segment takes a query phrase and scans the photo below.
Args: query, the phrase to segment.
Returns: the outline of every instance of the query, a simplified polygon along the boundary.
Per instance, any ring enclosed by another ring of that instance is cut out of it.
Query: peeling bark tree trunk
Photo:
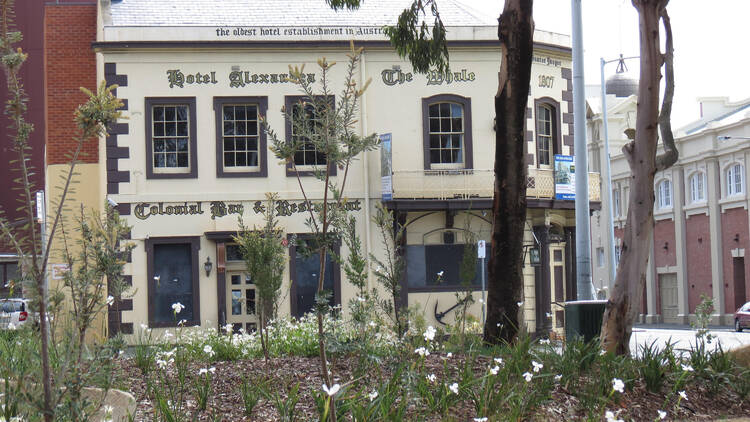
[[[495,177],[493,208],[493,223],[488,278],[488,312],[484,330],[484,340],[489,343],[510,342],[514,340],[519,329],[519,303],[523,300],[522,247],[526,217],[526,193],[527,171],[525,140],[526,109],[530,83],[534,24],[532,16],[533,0],[506,0],[504,9],[499,19],[498,36],[501,43],[502,52],[498,91],[495,98],[496,128]]]
[[[635,139],[622,148],[631,170],[631,194],[629,199],[627,220],[621,248],[621,255],[614,287],[606,307],[602,328],[602,347],[607,351],[619,354],[628,354],[632,326],[641,306],[641,300],[645,286],[650,242],[653,230],[654,178],[656,171],[665,169],[672,165],[678,158],[669,123],[674,83],[672,68],[672,44],[671,29],[666,11],[667,0],[632,0],[639,15],[640,49],[640,77],[638,93],[637,115]],[[666,87],[661,117],[659,111],[659,87],[662,63],[666,65]],[[660,18],[665,22],[666,52],[663,56],[660,50],[659,28]],[[657,159],[658,128],[660,124],[667,153]]]

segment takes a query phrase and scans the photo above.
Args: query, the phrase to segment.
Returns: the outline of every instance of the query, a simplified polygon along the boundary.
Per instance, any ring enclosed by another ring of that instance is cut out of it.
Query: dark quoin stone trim
[[[107,190],[107,194],[119,194],[119,183],[129,183],[130,179],[128,171],[120,171],[118,159],[129,157],[129,149],[126,147],[118,147],[118,135],[124,135],[129,133],[129,123],[114,123],[108,127],[106,141],[105,140],[106,150]],[[118,75],[116,71],[116,63],[105,63],[105,81],[107,85],[117,84],[119,86],[128,86],[127,75]],[[127,100],[123,99],[123,106],[119,110],[128,110]],[[117,94],[117,88],[111,92],[116,96]]]
[[[560,113],[560,107],[558,102],[549,97],[544,97],[534,100],[535,120],[535,129],[537,136],[537,140],[535,144],[537,161],[536,159],[536,166],[539,167],[539,147],[538,136],[540,132],[538,113],[538,106],[546,106],[551,109],[552,121],[552,126],[551,130],[552,134],[552,150],[553,158],[555,154],[561,154],[562,149],[561,144],[562,134],[561,136]],[[549,166],[554,166],[554,159],[551,160]]]
[[[462,105],[464,109],[463,121],[464,137],[463,153],[464,157],[464,169],[473,169],[473,151],[472,128],[471,98],[452,94],[439,94],[430,97],[422,98],[422,112],[424,169],[427,170],[431,169],[429,132],[429,106],[436,103],[449,102],[457,103]]]
[[[120,216],[126,216],[131,215],[131,204],[129,203],[119,203],[116,208]]]
[[[292,138],[292,123],[289,117],[292,115],[294,105],[301,102],[309,102],[307,96],[285,96],[285,109],[287,114],[285,116],[285,134],[287,142],[291,142]],[[301,170],[295,171],[292,166],[292,163],[288,163],[286,167],[286,175],[289,177],[296,177],[298,172],[300,176],[314,176],[315,172],[312,170]],[[337,167],[326,160],[328,172],[330,176],[337,176]],[[335,107],[335,96],[329,96],[328,99]],[[323,98],[323,96],[315,96],[314,98],[318,100]],[[312,166],[303,166],[303,168],[308,168]]]
[[[146,97],[144,110],[146,125],[145,131],[146,155],[146,175],[147,179],[175,179],[198,178],[197,147],[197,131],[196,102],[195,97]],[[154,172],[153,161],[153,144],[152,133],[153,127],[152,116],[153,118],[152,107],[155,105],[188,105],[188,110],[189,122],[188,126],[189,146],[189,159],[190,167],[189,172],[179,173],[162,173]]]
[[[261,124],[260,117],[267,117],[268,97],[264,96],[247,96],[245,97],[214,97],[213,102],[215,113],[216,139],[216,172],[217,178],[250,177],[267,177],[267,156],[268,152],[267,143],[267,135]],[[223,116],[222,109],[224,105],[249,105],[257,105],[258,111],[258,130],[259,134],[258,149],[258,170],[241,172],[225,171],[223,156]]]
[[[570,151],[570,155],[574,155],[574,132],[573,115],[574,111],[573,104],[573,92],[572,73],[572,69],[563,67],[561,70],[561,76],[566,82],[566,88],[562,93],[562,100],[567,103],[567,111],[570,115],[569,120],[565,118],[564,124],[567,124],[568,130],[568,134],[563,139],[564,145],[568,146]]]
[[[153,292],[155,288],[154,271],[154,245],[163,244],[190,244],[191,248],[192,284],[193,304],[193,320],[185,322],[184,326],[193,326],[200,325],[200,286],[199,261],[200,237],[196,236],[189,237],[166,237],[150,238],[145,240],[145,245],[147,260],[147,270],[148,322],[150,328],[169,327],[177,327],[177,321],[163,322],[154,322],[153,319],[155,305]]]

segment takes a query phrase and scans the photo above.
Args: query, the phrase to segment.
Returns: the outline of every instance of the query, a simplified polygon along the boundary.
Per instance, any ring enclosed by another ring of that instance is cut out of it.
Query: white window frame
[[[706,203],[706,178],[705,173],[701,171],[697,171],[692,174],[689,179],[690,195],[691,203]]]
[[[744,166],[739,163],[733,163],[725,170],[726,196],[729,197],[743,194],[745,189],[744,188],[745,181],[744,172]]]
[[[620,217],[621,215],[621,211],[620,190],[618,189],[614,189],[612,193],[613,203],[613,213],[614,217]]]
[[[672,208],[673,200],[671,181],[668,179],[662,179],[657,185],[657,209],[668,209]]]

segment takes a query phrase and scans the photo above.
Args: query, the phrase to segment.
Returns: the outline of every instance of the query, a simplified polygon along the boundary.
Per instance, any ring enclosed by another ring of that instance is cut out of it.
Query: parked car
[[[30,300],[21,298],[11,298],[0,300],[0,330],[14,329],[30,323],[34,324],[38,323],[38,314],[31,312],[29,308]]]
[[[734,317],[735,331],[740,332],[745,328],[750,329],[750,302],[747,302],[735,312]]]

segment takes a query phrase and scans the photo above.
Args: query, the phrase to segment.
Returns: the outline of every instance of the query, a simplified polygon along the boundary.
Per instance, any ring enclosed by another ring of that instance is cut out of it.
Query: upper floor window
[[[558,103],[550,98],[535,99],[535,104],[536,112],[535,116],[536,120],[536,143],[537,163],[541,166],[550,166],[554,165],[554,154],[561,154],[559,142]]]
[[[706,198],[705,191],[705,173],[699,171],[692,174],[689,179],[690,195],[691,203],[705,202]]]
[[[195,98],[174,97],[176,98],[146,98],[146,141],[147,163],[147,178],[193,178],[197,177]]]
[[[744,191],[744,187],[743,166],[740,164],[732,164],[726,171],[726,190],[727,196],[742,194]]]
[[[328,163],[325,153],[317,148],[311,137],[321,135],[317,133],[322,126],[321,122],[323,111],[313,103],[323,99],[317,96],[312,102],[307,96],[285,96],[286,110],[290,110],[291,120],[287,115],[286,130],[287,139],[293,142],[300,142],[300,147],[294,155],[294,164],[303,175],[312,174],[312,169],[321,166],[325,167]],[[336,175],[336,167],[332,165],[329,170],[331,175]],[[292,175],[290,163],[287,174]],[[329,100],[333,105],[334,99],[332,95]]]
[[[657,185],[658,197],[658,208],[661,209],[672,208],[672,193],[671,182],[668,180],[663,180]]]
[[[214,102],[214,108],[216,115],[216,131],[217,177],[244,177],[267,176],[266,149],[266,133],[261,129],[260,117],[266,113],[267,107],[267,97],[215,97]]]
[[[620,191],[618,189],[614,189],[612,193],[613,203],[613,216],[618,217],[623,214],[621,212]]]
[[[454,95],[438,95],[423,99],[424,151],[424,169],[457,168],[473,168],[472,151],[471,120],[471,106],[470,99]]]

